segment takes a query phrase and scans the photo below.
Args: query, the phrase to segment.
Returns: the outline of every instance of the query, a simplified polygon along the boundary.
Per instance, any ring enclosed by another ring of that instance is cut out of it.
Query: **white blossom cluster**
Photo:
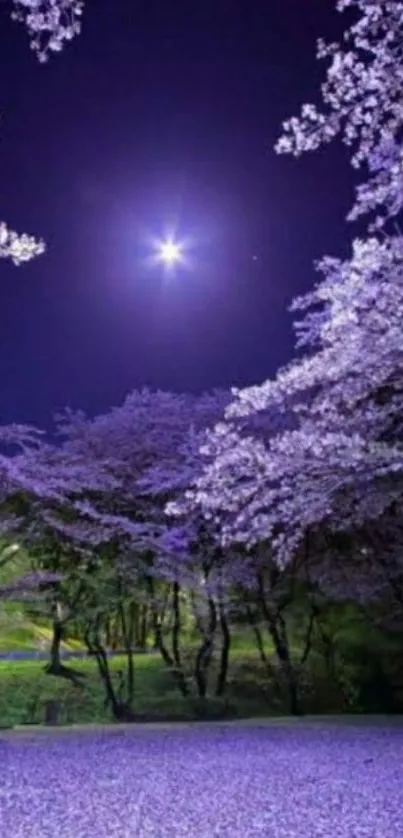
[[[403,460],[402,451],[382,443],[366,442],[362,436],[326,431],[324,426],[306,421],[301,424],[301,429],[274,437],[270,443],[264,445],[252,437],[242,438],[230,424],[221,426],[219,443],[216,433],[211,436],[215,446],[204,446],[203,453],[214,457],[195,489],[187,492],[184,500],[170,505],[169,512],[183,514],[195,504],[200,505],[206,518],[221,523],[221,542],[226,548],[233,544],[244,544],[249,548],[269,539],[278,564],[285,567],[302,540],[306,529],[321,523],[336,529],[349,529],[363,525],[367,519],[380,517],[391,503],[402,496]]]
[[[291,311],[299,311],[320,305],[323,309],[308,313],[304,319],[294,324],[298,347],[319,348],[315,352],[279,371],[276,379],[235,393],[237,400],[229,407],[228,416],[248,415],[252,409],[266,409],[274,403],[287,406],[293,398],[293,410],[303,414],[307,404],[306,393],[311,388],[319,388],[318,395],[309,400],[309,413],[337,426],[343,416],[343,429],[381,435],[387,428],[392,419],[402,414],[403,404],[403,392],[397,390],[386,406],[377,406],[372,398],[369,409],[368,394],[394,382],[403,364],[403,348],[401,322],[403,307],[403,237],[397,236],[380,241],[375,238],[354,241],[352,258],[346,262],[326,256],[317,266],[325,278],[314,291],[295,299],[291,306]]]
[[[353,147],[352,164],[357,168],[366,165],[370,172],[370,179],[358,188],[357,200],[348,218],[355,219],[363,214],[375,212],[374,228],[380,227],[403,208],[403,148],[401,135],[403,126],[402,91],[403,77],[402,43],[403,35],[403,3],[395,0],[340,0],[335,4],[339,12],[351,7],[358,15],[358,19],[345,33],[343,44],[318,42],[317,57],[331,62],[321,89],[325,109],[323,113],[313,104],[304,104],[300,118],[294,117],[283,123],[284,134],[277,143],[276,150],[280,153],[291,153],[298,157],[302,152],[315,150],[341,134],[346,145]]]
[[[13,8],[11,16],[13,20],[23,23],[28,31],[30,38],[30,45],[40,62],[47,62],[50,53],[61,51],[66,41],[70,40],[81,31],[81,17],[84,6],[83,0],[12,0]],[[17,266],[29,261],[44,253],[45,245],[43,241],[27,234],[18,234],[10,229],[3,221],[0,225],[0,257],[9,258]]]
[[[0,257],[4,258],[8,258],[17,266],[34,258],[44,253],[45,249],[45,245],[43,241],[35,238],[26,234],[18,234],[14,231],[10,230],[5,223],[0,223]]]
[[[51,52],[59,52],[63,49],[65,42],[73,39],[81,30],[81,18],[84,6],[84,0],[12,0],[14,8],[12,14],[12,19],[24,24],[30,37],[30,46],[36,54],[40,62],[46,62]]]
[[[399,169],[402,151],[403,3],[384,0],[341,0],[335,5],[340,12],[349,7],[357,13],[357,20],[345,33],[345,46],[319,44],[318,56],[332,59],[322,91],[327,113],[319,113],[314,105],[304,105],[301,118],[284,123],[285,133],[276,150],[296,154],[316,149],[340,135],[352,149],[352,164],[367,169],[368,181],[360,187],[350,219],[376,209],[378,222],[368,221],[368,237],[354,240],[349,260],[325,257],[316,265],[323,278],[312,292],[293,301],[291,311],[303,311],[303,319],[296,323],[297,346],[306,353],[261,385],[233,391],[234,400],[226,412],[226,418],[210,435],[201,452],[206,462],[204,474],[182,499],[169,506],[169,512],[179,516],[197,507],[220,528],[222,545],[246,545],[248,549],[269,541],[276,562],[282,567],[290,562],[304,540],[306,531],[321,527],[341,531],[361,531],[368,522],[391,520],[390,507],[403,511],[403,239],[398,230],[380,232],[379,227],[401,209],[403,192]],[[244,433],[245,421],[275,408],[294,419],[294,430],[280,432],[267,439]]]

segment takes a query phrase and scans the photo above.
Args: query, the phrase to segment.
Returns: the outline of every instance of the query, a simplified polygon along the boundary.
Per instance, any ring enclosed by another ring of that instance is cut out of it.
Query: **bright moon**
[[[192,269],[191,251],[193,244],[192,238],[177,238],[174,230],[166,230],[164,234],[160,237],[148,236],[148,240],[151,247],[151,253],[146,259],[146,264],[155,266],[159,264],[162,268],[164,274],[173,276],[181,269]]]
[[[162,241],[159,246],[158,251],[159,258],[166,266],[171,266],[178,262],[182,260],[182,249],[179,244],[172,240]]]

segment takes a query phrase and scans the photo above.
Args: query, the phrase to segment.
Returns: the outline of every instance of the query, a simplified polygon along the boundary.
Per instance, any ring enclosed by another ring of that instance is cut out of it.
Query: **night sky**
[[[260,383],[293,355],[292,320],[286,309],[293,296],[309,289],[317,279],[311,262],[324,254],[346,255],[351,234],[344,219],[353,199],[353,181],[345,149],[336,146],[298,160],[276,155],[273,149],[283,119],[298,113],[301,102],[317,100],[324,67],[315,60],[316,37],[336,38],[341,34],[342,18],[323,0],[87,0],[82,34],[43,67],[29,50],[26,30],[8,20],[6,9],[1,7],[0,63],[1,79],[1,216],[12,228],[44,237],[49,247],[46,255],[18,269],[5,260],[0,260],[1,352],[0,421],[30,421],[47,427],[53,412],[67,405],[94,414],[120,402],[130,389],[146,386],[183,391]],[[180,270],[168,283],[161,269],[144,267],[147,233],[159,235],[170,222],[176,222],[179,235],[194,236],[193,271]]]

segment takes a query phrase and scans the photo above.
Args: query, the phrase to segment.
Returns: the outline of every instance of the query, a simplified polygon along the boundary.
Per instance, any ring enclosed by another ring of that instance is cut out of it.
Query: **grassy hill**
[[[48,651],[51,641],[51,624],[45,620],[35,621],[28,616],[26,604],[8,599],[3,596],[0,600],[0,652],[29,651]],[[3,540],[0,544],[0,587],[8,585],[33,570],[26,552],[15,544],[10,544]],[[72,651],[82,649],[82,644],[74,641],[62,644],[62,648]]]
[[[50,625],[42,624],[37,624],[30,620],[24,612],[23,607],[17,603],[2,603],[0,610],[0,652],[25,651],[46,651],[50,648],[52,633]],[[69,651],[81,650],[83,647],[81,643],[70,639],[67,643],[62,643],[62,649]]]

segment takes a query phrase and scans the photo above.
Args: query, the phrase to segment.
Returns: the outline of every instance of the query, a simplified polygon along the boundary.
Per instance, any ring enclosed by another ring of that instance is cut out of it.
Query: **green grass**
[[[44,670],[44,661],[0,661],[0,727],[27,724],[40,724],[44,722],[46,701],[57,700],[61,705],[60,723],[66,725],[88,723],[108,724],[114,721],[110,710],[105,708],[105,694],[96,663],[93,659],[71,659],[67,665],[85,674],[84,687],[80,689],[65,679],[46,674]],[[133,708],[139,721],[190,721],[200,718],[201,707],[196,695],[192,674],[194,663],[194,650],[188,646],[183,655],[183,664],[192,693],[190,698],[184,699],[178,691],[171,671],[166,667],[159,654],[147,655],[141,654],[135,655],[135,686]],[[284,716],[288,707],[277,697],[256,652],[251,649],[234,648],[231,655],[226,696],[228,716],[234,718],[252,718],[268,716]],[[317,675],[313,689],[309,686],[304,693],[304,711],[309,714],[340,713],[341,709],[334,687]],[[223,699],[210,698],[205,704],[203,710],[205,717],[217,717],[223,710]],[[119,670],[125,670],[126,660],[123,656],[109,659],[112,678],[117,685]],[[212,662],[209,694],[213,696],[218,664],[217,657]]]
[[[60,702],[61,710],[60,720],[61,724],[94,723],[104,724],[113,721],[110,709],[105,707],[105,694],[96,663],[93,659],[68,658],[66,665],[84,673],[86,677],[82,690],[63,678],[49,675],[44,672],[45,661],[0,660],[0,727],[44,723],[46,701],[53,700]],[[190,700],[182,697],[175,683],[172,672],[166,667],[159,653],[151,655],[135,654],[135,689],[133,709],[140,719],[189,721],[198,717],[201,709],[196,699],[193,675],[196,650],[200,642],[187,637],[183,643],[182,662],[193,694]],[[267,673],[260,660],[252,631],[242,629],[233,632],[226,698],[232,717],[250,717],[285,714],[286,708],[268,682]],[[0,651],[36,650],[49,648],[51,640],[50,625],[30,623],[19,606],[9,604],[0,621]],[[320,695],[307,702],[307,712],[321,712],[324,707],[329,712],[338,712],[337,703],[326,684]],[[108,660],[113,680],[117,685],[119,670],[126,670],[126,659],[117,657]],[[205,705],[205,712],[213,716],[223,709],[223,700],[211,699]],[[210,675],[210,695],[213,695],[218,669],[218,654],[213,659]],[[69,641],[65,648],[74,649],[74,641]],[[273,649],[268,645],[266,651],[273,656]]]
[[[95,662],[91,660],[71,659],[68,664],[86,675],[83,689],[78,688],[65,679],[45,674],[43,661],[0,661],[0,725],[28,723],[37,723],[43,720],[46,700],[59,700],[63,706],[62,720],[69,724],[75,721],[89,722],[110,719],[110,715],[105,711],[104,704],[105,698]],[[158,666],[159,662],[154,656],[147,660],[147,666],[143,666],[145,656],[138,655],[136,659],[136,673],[141,682],[140,694],[157,691],[164,674]],[[111,674],[116,678],[118,670],[126,663],[117,657],[110,661]]]
[[[111,710],[105,708],[105,694],[96,663],[93,659],[68,658],[66,665],[85,674],[84,687],[80,689],[65,679],[44,673],[45,660],[0,660],[0,727],[22,724],[37,724],[43,722],[46,702],[54,699],[61,703],[61,722],[66,724],[95,722],[106,723],[111,721]],[[140,717],[190,719],[196,716],[195,699],[184,700],[178,690],[171,671],[167,669],[159,653],[151,655],[135,654],[135,686],[134,709]],[[263,714],[268,712],[268,703],[258,682],[264,682],[264,675],[255,671],[259,663],[253,637],[244,631],[234,634],[229,675],[229,699],[237,715]],[[2,603],[0,615],[0,651],[44,651],[50,648],[51,630],[50,624],[31,622],[19,603]],[[190,683],[198,643],[187,638],[183,661]],[[108,661],[113,680],[118,684],[118,671],[126,669],[126,658],[113,657]],[[84,648],[78,641],[70,640],[62,646],[72,651]],[[217,700],[208,702],[209,712],[216,712]],[[214,661],[211,674],[214,683],[218,668]]]
[[[90,659],[73,659],[68,660],[68,665],[85,674],[84,688],[80,689],[63,678],[48,675],[44,671],[44,661],[0,661],[0,726],[43,723],[46,702],[51,699],[60,701],[62,709],[60,721],[65,724],[98,722],[103,723],[112,721],[110,711],[104,707],[105,696],[95,660]],[[171,671],[167,669],[159,654],[147,655],[135,655],[135,688],[134,709],[140,718],[190,720],[198,716],[196,695],[184,700],[176,686]],[[266,676],[259,668],[258,660],[251,660],[251,650],[245,658],[240,651],[234,652],[229,672],[228,700],[232,707],[233,716],[264,715],[269,712],[276,712],[276,706],[270,704],[263,694],[262,686]],[[111,674],[116,684],[119,670],[125,669],[126,659],[117,657],[109,660]],[[184,664],[189,676],[194,655],[190,647],[184,655]],[[223,703],[212,698],[207,704],[208,712],[214,714]],[[212,667],[213,684],[217,668],[216,661]]]
[[[0,727],[44,723],[46,701],[57,700],[61,707],[60,722],[64,724],[91,723],[105,724],[113,721],[110,709],[105,707],[105,694],[96,663],[93,659],[68,658],[66,665],[85,674],[84,686],[80,689],[64,678],[49,675],[44,672],[45,660],[0,660]],[[197,642],[186,638],[182,658],[184,669],[193,693],[191,699],[184,699],[179,692],[171,672],[165,665],[159,653],[150,655],[135,654],[135,690],[133,708],[140,720],[174,720],[191,721],[200,715],[200,706],[196,699],[193,672]],[[226,698],[229,706],[229,714],[234,717],[255,717],[284,715],[287,709],[282,700],[277,697],[259,657],[252,632],[242,630],[233,633]],[[50,647],[51,631],[49,626],[30,623],[15,606],[0,623],[0,649],[9,651],[45,649]],[[308,713],[340,713],[340,699],[334,687],[322,674],[320,660],[317,667],[313,657],[312,683],[308,684],[304,694],[304,710]],[[113,680],[117,686],[119,670],[126,670],[126,657],[109,658],[109,665]],[[223,709],[223,700],[211,699],[205,705],[205,712],[213,716]],[[209,693],[213,696],[218,668],[218,658],[216,653],[211,668]],[[274,650],[268,645],[266,652],[272,656]],[[70,641],[66,648],[74,649],[74,641]],[[295,648],[296,659],[300,656]]]
[[[20,603],[12,602],[0,603],[0,652],[19,651],[40,651],[48,649],[51,643],[52,631],[50,624],[42,623],[35,623],[27,617]],[[83,644],[76,640],[70,639],[61,645],[63,649],[74,651],[83,649]]]

